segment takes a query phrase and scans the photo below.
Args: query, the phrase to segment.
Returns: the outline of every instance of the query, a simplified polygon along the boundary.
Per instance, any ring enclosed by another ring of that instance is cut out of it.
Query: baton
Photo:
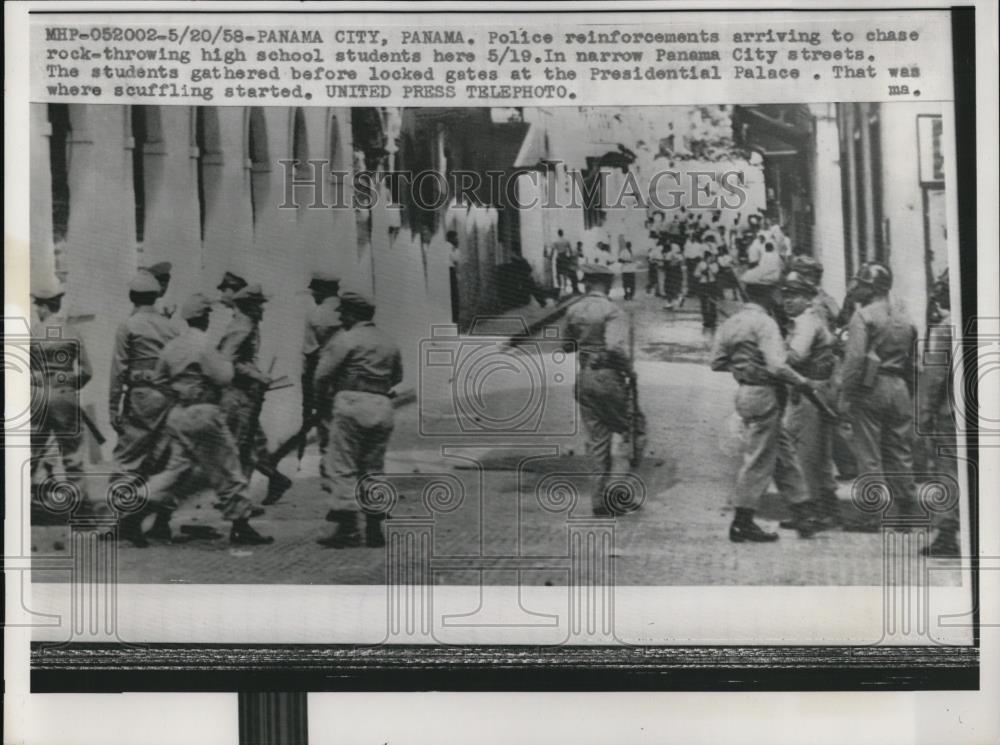
[[[85,410],[81,408],[80,411],[81,420],[91,434],[98,443],[100,445],[104,445],[107,441],[105,436],[101,432]]]

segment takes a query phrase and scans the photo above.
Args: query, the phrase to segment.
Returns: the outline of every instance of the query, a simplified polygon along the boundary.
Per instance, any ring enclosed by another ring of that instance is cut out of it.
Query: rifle
[[[101,432],[91,418],[84,409],[80,408],[79,410],[81,419],[82,422],[97,442],[100,445],[104,445],[107,441],[106,437]]]

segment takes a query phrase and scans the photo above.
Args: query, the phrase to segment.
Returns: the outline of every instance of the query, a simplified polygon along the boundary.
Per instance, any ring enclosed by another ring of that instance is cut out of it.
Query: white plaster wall
[[[941,114],[941,105],[934,102],[896,102],[880,106],[880,130],[882,161],[881,186],[883,198],[883,217],[889,225],[888,261],[894,275],[893,296],[904,301],[912,318],[922,330],[926,326],[927,283],[925,259],[925,236],[922,189],[919,178],[917,119],[918,114]]]
[[[847,282],[844,240],[844,216],[843,211],[839,132],[836,115],[836,104],[810,104],[810,110],[815,118],[815,147],[812,191],[814,212],[813,243],[815,257],[824,267],[823,286],[826,291],[839,301],[845,296]]]

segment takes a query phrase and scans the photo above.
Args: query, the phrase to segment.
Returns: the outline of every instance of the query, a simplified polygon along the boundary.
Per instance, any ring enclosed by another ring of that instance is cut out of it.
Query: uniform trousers
[[[605,489],[612,466],[612,434],[629,432],[627,389],[621,375],[616,371],[609,368],[594,369],[582,368],[578,376],[577,385],[577,398],[586,437],[586,451],[594,480],[591,502],[593,509],[606,509]]]
[[[202,481],[206,482],[216,491],[223,516],[230,521],[248,517],[253,506],[246,496],[248,482],[242,470],[235,442],[228,428],[220,407],[214,404],[203,403],[184,406],[179,404],[171,410],[166,421],[165,430],[170,440],[168,461],[164,469],[146,480],[150,505],[168,514],[177,509],[180,497],[190,495]]]
[[[266,461],[268,456],[266,438],[259,424],[260,403],[251,392],[231,385],[223,392],[220,403],[227,425],[235,440],[241,466],[245,477],[249,479],[258,461]]]
[[[58,385],[51,375],[43,386],[42,395],[33,403],[31,417],[31,446],[30,465],[32,484],[36,486],[44,482],[48,475],[41,466],[49,454],[48,449],[50,439],[55,442],[63,467],[65,481],[72,485],[83,505],[89,498],[87,489],[83,450],[84,440],[80,416],[78,388],[70,385]]]
[[[904,379],[879,373],[871,390],[850,403],[850,418],[853,431],[853,448],[860,476],[880,477],[888,489],[893,505],[905,509],[914,505],[916,492],[913,476],[913,461],[912,450],[914,435],[912,398]]]
[[[794,443],[810,498],[819,503],[832,506],[837,504],[836,490],[837,486],[833,471],[833,432],[835,424],[827,420],[813,403],[804,397],[793,395],[785,411],[783,426]]]
[[[783,406],[773,386],[740,385],[736,395],[736,411],[743,421],[745,430],[744,459],[737,475],[734,500],[735,507],[755,510],[772,479],[782,495],[792,505],[810,500],[793,440],[782,422]]]
[[[129,388],[122,417],[121,428],[113,454],[116,469],[125,472],[149,472],[164,450],[163,445],[162,429],[170,408],[170,399],[162,392],[153,386],[134,386]]]
[[[391,401],[388,396],[358,391],[338,391],[333,400],[332,417],[328,424],[330,439],[325,458],[325,486],[330,495],[330,510],[356,511],[361,507],[372,513],[378,512],[377,505],[359,504],[359,498],[363,500],[365,495],[358,493],[359,486],[368,475],[382,473],[387,447],[394,425],[394,415]]]

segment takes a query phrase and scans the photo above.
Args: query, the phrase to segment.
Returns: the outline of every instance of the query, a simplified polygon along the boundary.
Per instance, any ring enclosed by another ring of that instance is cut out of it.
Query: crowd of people
[[[735,514],[728,535],[733,542],[772,542],[780,537],[754,522],[755,509],[773,481],[792,512],[780,525],[804,538],[832,529],[877,533],[889,519],[903,525],[929,513],[917,500],[915,463],[934,459],[934,469],[957,484],[955,460],[940,456],[938,446],[950,442],[955,430],[948,390],[948,369],[917,364],[918,327],[897,302],[891,301],[892,271],[880,262],[864,263],[852,280],[842,306],[823,289],[823,266],[811,256],[796,254],[780,226],[761,215],[751,216],[743,230],[726,230],[718,214],[709,217],[680,213],[668,222],[651,221],[647,292],[666,298],[668,311],[681,306],[686,296],[699,296],[704,329],[713,332],[711,369],[731,373],[739,385],[735,405],[742,428],[743,461],[734,489]],[[624,346],[624,315],[609,296],[616,273],[620,273],[625,302],[634,298],[634,257],[630,243],[624,241],[616,259],[604,243],[598,245],[594,260],[576,265],[558,263],[561,286],[575,293],[577,271],[587,290],[584,298],[567,309],[566,335],[579,345],[581,363],[577,394],[592,462],[598,471],[610,469],[611,434],[630,435],[625,394],[636,374]],[[843,480],[866,479],[884,502],[880,509],[845,518],[837,495],[837,477]],[[957,496],[935,517],[936,537],[926,552],[949,557],[958,553],[958,503]],[[928,342],[945,349],[951,342],[945,335],[950,304],[947,274],[936,281],[930,300],[934,324]],[[718,301],[728,289],[741,304],[716,330]],[[595,515],[607,514],[608,506],[600,484],[592,501]],[[555,256],[573,256],[560,230]],[[923,432],[938,433],[929,443],[916,437],[915,411]]]
[[[383,512],[358,487],[365,475],[381,471],[394,417],[391,400],[403,376],[400,349],[374,325],[374,303],[362,293],[341,291],[338,277],[317,272],[307,286],[315,304],[308,318],[302,352],[303,425],[294,437],[270,453],[259,421],[266,393],[293,385],[263,368],[260,359],[260,326],[268,299],[260,285],[226,271],[214,299],[194,292],[177,309],[162,302],[170,282],[171,264],[164,262],[140,270],[127,287],[133,311],[116,332],[108,395],[109,419],[117,437],[106,503],[90,500],[82,450],[85,438],[74,424],[82,418],[100,435],[80,407],[79,390],[91,382],[92,369],[83,340],[61,312],[64,293],[61,287],[33,288],[32,383],[38,394],[32,398],[32,513],[35,523],[60,515],[118,512],[117,530],[109,535],[144,548],[152,541],[180,542],[195,537],[221,537],[188,525],[175,534],[170,520],[185,498],[207,487],[215,493],[215,506],[231,525],[229,540],[236,545],[258,545],[273,542],[249,524],[291,486],[291,480],[278,471],[278,463],[316,427],[322,456],[321,478],[330,503],[326,519],[337,524],[334,533],[318,541],[324,547],[383,546]],[[218,344],[207,334],[212,311],[221,305],[232,313]],[[268,478],[268,493],[260,505],[249,499],[249,479],[255,470]],[[53,480],[52,445],[62,462],[63,479]],[[361,511],[366,517],[363,540],[360,525]]]

